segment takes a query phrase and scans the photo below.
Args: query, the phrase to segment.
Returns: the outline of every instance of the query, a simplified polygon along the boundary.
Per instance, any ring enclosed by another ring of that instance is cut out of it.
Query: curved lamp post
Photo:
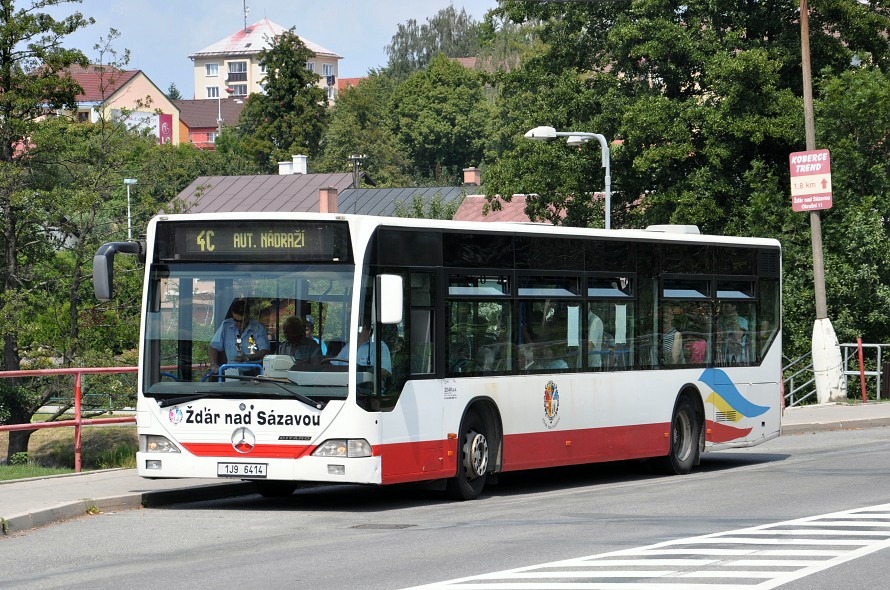
[[[555,128],[547,126],[540,126],[530,130],[524,134],[525,138],[533,140],[550,140],[566,136],[568,145],[581,145],[594,138],[599,142],[602,152],[602,165],[605,169],[605,197],[604,212],[605,216],[604,225],[605,229],[611,229],[611,188],[610,165],[610,152],[606,138],[601,134],[585,132],[564,132],[555,130]]]

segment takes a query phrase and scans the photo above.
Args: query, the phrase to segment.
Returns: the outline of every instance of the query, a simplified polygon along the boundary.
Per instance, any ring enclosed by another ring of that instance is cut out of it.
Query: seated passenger
[[[373,330],[369,321],[366,320],[363,324],[361,332],[359,333],[357,347],[357,362],[360,371],[363,367],[371,367],[376,365],[376,348],[371,338]],[[381,361],[380,366],[381,372],[384,377],[389,377],[392,373],[392,366],[390,350],[385,342],[380,342],[381,352]],[[336,365],[345,365],[349,358],[349,343],[347,342],[332,363]]]
[[[550,347],[544,346],[541,350],[541,359],[535,363],[535,367],[539,369],[569,369],[567,362],[562,358],[557,357],[554,352]]]
[[[480,349],[479,358],[479,365],[482,371],[488,373],[495,370],[495,359],[496,357],[494,347],[490,346],[484,346]]]
[[[279,346],[278,354],[289,355],[294,358],[295,363],[306,362],[313,364],[319,364],[322,358],[322,352],[320,347],[315,340],[306,336],[306,330],[301,321],[298,317],[292,315],[285,318],[282,327],[285,340]]]

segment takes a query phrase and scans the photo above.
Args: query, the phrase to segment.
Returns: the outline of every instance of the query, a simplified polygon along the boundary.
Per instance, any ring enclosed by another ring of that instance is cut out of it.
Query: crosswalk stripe
[[[663,542],[651,545],[462,578],[416,587],[408,590],[455,590],[459,589],[486,590],[679,590],[694,581],[695,590],[768,590],[852,560],[890,547],[890,504],[881,505]]]

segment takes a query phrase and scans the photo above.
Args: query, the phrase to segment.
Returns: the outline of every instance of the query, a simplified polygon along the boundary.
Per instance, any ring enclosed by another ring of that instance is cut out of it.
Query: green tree
[[[349,88],[340,93],[332,111],[322,139],[322,154],[314,168],[319,172],[351,171],[350,156],[357,154],[366,155],[363,167],[379,187],[390,186],[405,186],[411,180],[408,156],[398,142],[391,128],[391,101],[398,82],[390,76],[374,71],[356,87]]]
[[[273,172],[278,161],[291,159],[292,155],[299,154],[313,156],[317,154],[327,118],[327,99],[324,90],[316,85],[320,77],[306,68],[306,64],[314,55],[292,29],[273,39],[271,47],[263,49],[258,56],[260,64],[266,68],[265,94],[251,94],[239,119],[238,132],[240,139],[240,147],[264,170]]]
[[[467,69],[440,54],[432,60],[427,69],[415,73],[397,87],[393,97],[392,106],[393,120],[392,129],[401,146],[406,150],[415,172],[439,181],[447,170],[456,175],[463,167],[479,164],[483,154],[485,129],[490,107],[484,98],[481,77],[477,71]]]
[[[3,342],[3,353],[0,368],[7,370],[20,369],[19,330],[18,321],[27,302],[27,271],[32,263],[51,254],[41,238],[41,230],[45,225],[35,212],[40,210],[40,196],[31,189],[29,170],[31,155],[28,149],[39,119],[56,110],[72,107],[80,88],[74,81],[60,74],[74,62],[85,66],[86,58],[82,52],[61,48],[61,42],[64,37],[92,23],[78,12],[58,20],[43,10],[66,3],[62,0],[33,0],[28,7],[17,9],[13,0],[0,0],[0,101],[0,248],[3,258],[0,268],[0,332]],[[0,403],[8,408],[0,412],[13,422],[21,417],[19,397],[14,394],[8,398],[0,396]],[[10,455],[26,449],[27,436],[20,433],[10,433]],[[18,391],[21,383],[14,379],[4,391]]]
[[[695,0],[678,5],[636,0],[605,0],[589,3],[534,3],[505,0],[496,13],[536,28],[545,49],[523,61],[522,67],[498,77],[497,109],[489,135],[486,187],[489,194],[530,193],[529,214],[557,221],[551,212],[564,209],[566,224],[600,225],[599,210],[592,217],[590,190],[604,186],[597,144],[585,144],[581,154],[563,143],[531,144],[521,134],[535,125],[552,125],[558,129],[597,132],[612,140],[613,227],[640,227],[652,223],[695,223],[709,233],[746,234],[780,237],[785,244],[785,270],[809,268],[808,227],[803,216],[790,216],[788,154],[803,149],[803,120],[798,7],[792,0],[764,3],[726,3]],[[853,0],[826,0],[810,3],[811,63],[818,80],[832,80],[856,69],[856,62],[886,73],[890,48],[884,36],[890,25],[885,1],[864,4]],[[798,351],[809,337],[806,323],[812,324],[812,290],[802,272],[786,272],[786,303],[792,290],[802,309],[786,314],[789,349]],[[876,234],[867,239],[863,233],[873,223],[845,233],[862,236],[860,255],[871,252]],[[832,256],[831,213],[826,216],[826,259]],[[878,145],[872,137],[869,149],[850,141],[841,149],[869,153]],[[817,82],[817,99],[828,89]],[[828,135],[816,139],[829,148]],[[860,102],[854,108],[873,113]]]
[[[171,100],[181,100],[182,96],[180,92],[175,83],[176,82],[171,82],[166,93],[167,98]]]
[[[388,56],[387,73],[399,79],[403,79],[418,71],[425,69],[437,54],[443,54],[448,57],[475,57],[480,52],[480,25],[462,9],[458,14],[453,5],[449,5],[427,20],[426,24],[419,25],[413,18],[398,26],[398,30],[385,50]]]
[[[393,216],[407,218],[415,218],[438,219],[449,220],[453,219],[461,203],[462,199],[456,199],[446,203],[442,198],[441,194],[437,193],[429,198],[418,194],[414,195],[410,202],[404,201],[396,202]]]

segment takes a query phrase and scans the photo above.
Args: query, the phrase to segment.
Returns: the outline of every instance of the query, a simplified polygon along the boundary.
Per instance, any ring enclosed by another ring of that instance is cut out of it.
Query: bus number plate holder
[[[267,478],[267,464],[261,463],[221,463],[218,463],[218,477],[255,478]]]

